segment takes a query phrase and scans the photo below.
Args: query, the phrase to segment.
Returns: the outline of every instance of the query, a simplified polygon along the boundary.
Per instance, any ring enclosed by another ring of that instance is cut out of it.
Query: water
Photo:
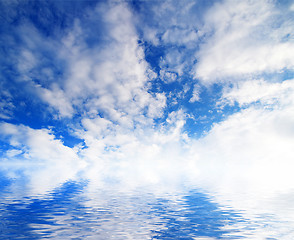
[[[135,239],[251,239],[293,239],[294,235],[293,208],[294,192],[270,198],[260,199],[253,195],[241,196],[238,201],[234,200],[234,196],[209,192],[199,187],[183,186],[176,189],[164,189],[154,185],[131,189],[124,189],[114,184],[104,185],[103,187],[85,180],[65,182],[45,193],[36,194],[31,191],[29,183],[24,180],[9,179],[1,176],[0,233],[1,239]]]

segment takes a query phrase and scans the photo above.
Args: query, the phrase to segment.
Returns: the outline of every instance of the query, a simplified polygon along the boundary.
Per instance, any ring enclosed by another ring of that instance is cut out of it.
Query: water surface
[[[276,202],[270,205],[282,208],[280,212],[276,209],[264,209],[260,211],[252,209],[237,209],[227,204],[220,204],[217,197],[200,188],[189,189],[188,187],[171,191],[156,190],[156,186],[127,190],[123,190],[117,187],[96,187],[85,180],[81,181],[69,181],[64,183],[45,194],[32,195],[24,182],[2,177],[1,182],[1,218],[0,223],[1,239],[188,239],[293,239],[294,234],[293,229],[294,223],[292,217],[280,219],[287,207],[290,211],[291,205],[286,207],[286,202],[293,200],[293,193],[279,199],[268,199],[264,202]]]

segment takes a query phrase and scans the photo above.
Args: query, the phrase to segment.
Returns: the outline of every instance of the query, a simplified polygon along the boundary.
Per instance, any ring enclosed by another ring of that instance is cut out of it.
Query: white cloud
[[[6,158],[2,162],[3,166],[10,175],[17,171],[21,170],[30,181],[31,190],[34,194],[43,193],[70,179],[85,178],[103,186],[116,183],[124,189],[129,189],[157,184],[163,187],[173,188],[179,186],[182,180],[194,178],[197,173],[195,163],[189,149],[184,147],[189,138],[181,132],[185,121],[185,115],[183,111],[171,113],[168,118],[168,124],[156,129],[138,129],[130,131],[103,118],[87,119],[82,120],[83,127],[75,133],[84,139],[84,144],[71,148],[67,147],[59,140],[55,138],[53,131],[46,129],[32,129],[26,126],[3,123],[0,126],[2,134],[13,148],[7,151]]]
[[[174,72],[180,76],[183,75],[186,64],[185,59],[185,53],[180,51],[179,50],[175,48],[176,49],[170,48],[172,49],[167,50],[165,55],[164,58],[161,59],[160,64],[162,71],[167,72]]]
[[[193,88],[192,96],[189,101],[189,102],[194,103],[192,102],[196,102],[200,100],[200,86],[195,84]]]
[[[21,54],[18,65],[18,70],[23,73],[28,73],[36,66],[37,62],[36,58],[32,52],[27,49],[24,49]],[[28,79],[23,79],[26,80]]]
[[[230,104],[234,104],[236,102],[241,106],[247,106],[250,104],[259,102],[265,106],[271,107],[272,106],[276,107],[277,106],[293,104],[294,102],[293,96],[294,90],[294,80],[287,80],[283,82],[279,83],[270,83],[263,80],[250,80],[243,82],[235,84],[234,87],[225,89],[223,95],[223,101]]]
[[[199,17],[202,13],[203,9],[199,10],[198,6],[202,5],[196,1],[174,1],[166,0],[168,1],[152,2],[148,2],[144,3],[144,9],[140,10],[137,17],[138,21],[137,27],[143,32],[143,41],[145,41],[159,47],[163,51],[160,62],[160,67],[163,72],[174,72],[181,76],[189,71],[190,65],[193,60],[191,56],[197,47],[199,35]]]
[[[162,70],[160,70],[160,77],[165,83],[169,83],[173,82],[177,80],[177,74],[173,72]]]
[[[163,51],[160,63],[161,70],[165,72],[171,71],[177,73],[180,79],[183,74],[189,73],[206,85],[220,81],[237,81],[253,75],[259,75],[265,73],[280,73],[284,71],[293,69],[294,63],[293,53],[294,48],[293,35],[293,20],[289,6],[285,3],[278,3],[271,1],[262,1],[254,2],[247,0],[238,2],[230,0],[220,2],[206,3],[194,1],[185,2],[173,1],[163,1],[155,4],[145,3],[146,10],[142,10],[141,21],[139,27],[143,32],[144,37],[152,31],[152,36],[142,39],[161,47]],[[144,20],[148,12],[149,21]]]
[[[34,25],[25,19],[21,24],[15,26],[13,30],[17,33],[21,43],[13,46],[17,51],[11,53],[8,64],[15,63],[15,76],[13,80],[16,88],[21,87],[22,91],[17,93],[17,96],[24,96],[30,94],[32,98],[36,98],[47,104],[57,111],[60,116],[65,117],[73,116],[72,115],[74,111],[69,100],[67,98],[59,85],[61,81],[61,76],[60,72],[62,60],[59,57],[59,51],[63,46],[57,39],[44,37],[43,35]],[[13,41],[11,44],[15,44]]]
[[[18,149],[12,149],[7,151],[6,150],[6,154],[7,158],[12,159],[10,158],[14,158],[14,157],[23,153],[23,151]]]
[[[292,170],[294,166],[293,157],[293,144],[294,134],[293,123],[294,119],[293,108],[270,110],[266,110],[252,107],[231,116],[225,121],[218,124],[210,131],[206,137],[198,142],[195,146],[198,150],[199,160],[196,168],[200,168],[198,185],[213,195],[215,200],[223,205],[229,206],[242,211],[242,215],[248,219],[254,219],[254,215],[271,214],[279,221],[286,219],[293,215],[292,199],[283,199],[283,194],[290,194],[293,188],[292,184],[294,180]],[[254,236],[258,236],[265,233],[263,229],[256,228],[251,234],[250,240]],[[286,211],[276,211],[281,208]]]
[[[32,193],[37,194],[44,193],[54,188],[59,184],[63,183],[69,179],[75,178],[77,174],[86,164],[77,156],[78,149],[66,147],[60,140],[55,138],[54,134],[49,129],[34,129],[21,125],[16,125],[5,123],[1,123],[0,126],[2,137],[7,139],[7,140],[14,148],[7,151],[6,158],[2,160],[1,167],[6,170],[9,175],[20,170],[29,178],[30,182],[29,186]]]
[[[86,116],[93,118],[95,113],[100,113],[108,120],[127,128],[132,128],[137,124],[152,124],[153,118],[160,117],[165,105],[165,98],[163,94],[158,94],[153,96],[147,92],[148,88],[148,81],[153,79],[154,75],[144,59],[144,53],[142,48],[137,43],[138,38],[132,20],[132,14],[126,5],[122,3],[111,3],[108,5],[98,5],[97,8],[89,13],[89,18],[93,17],[102,16],[103,23],[107,28],[106,36],[108,42],[99,44],[89,49],[83,47],[85,44],[83,37],[83,27],[82,23],[77,23],[75,27],[64,42],[68,47],[60,54],[69,60],[69,71],[64,87],[65,94],[73,105],[81,111],[85,112]],[[80,105],[85,108],[80,109]]]
[[[266,73],[271,73],[288,69],[294,68],[294,60],[293,56],[294,44],[291,39],[285,40],[285,36],[293,34],[293,21],[289,16],[287,10],[280,9],[271,2],[267,1],[260,1],[256,2],[248,1],[240,1],[238,2],[229,0],[222,3],[218,3],[208,11],[205,17],[204,31],[211,35],[206,38],[204,43],[200,46],[200,50],[196,54],[198,62],[195,68],[195,78],[199,78],[206,83],[210,83],[221,80],[228,81],[230,77],[241,78],[247,75]]]
[[[173,29],[169,29],[163,34],[162,39],[165,44],[170,44],[183,45],[187,47],[189,47],[189,44],[192,44],[193,47],[198,39],[197,33],[192,29],[183,29],[175,28]]]
[[[152,32],[156,31],[156,35],[154,32],[152,35],[157,37],[157,42],[159,37],[166,43],[171,43],[177,45],[186,44],[193,40],[197,39],[195,28],[197,21],[198,16],[195,14],[195,6],[197,7],[198,3],[195,1],[172,1],[168,0],[164,1],[147,3],[145,7],[148,14],[143,11],[145,15],[141,16],[143,21],[146,16],[151,16],[148,22],[141,23],[141,28],[143,25],[143,31]]]
[[[27,154],[25,158],[40,161],[45,160],[43,161],[61,162],[74,161],[78,158],[74,150],[68,147],[64,146],[60,140],[56,139],[51,130],[45,129],[37,129],[37,130],[21,125],[15,125],[7,123],[1,123],[1,128],[2,136],[9,138],[10,145],[26,150],[28,150]]]
[[[225,120],[214,125],[205,137],[195,141],[193,147],[198,155],[197,167],[199,171],[199,179],[198,184],[213,195],[216,201],[242,211],[245,218],[252,219],[257,214],[270,213],[280,220],[289,218],[293,212],[290,207],[291,203],[283,198],[283,194],[289,194],[293,188],[292,184],[294,180],[292,172],[294,165],[293,157],[294,121],[293,79],[279,83],[270,83],[263,80],[251,80],[251,81],[235,84],[233,88],[228,89],[224,92],[223,100],[226,105],[236,102],[242,107],[241,111],[233,114]],[[264,236],[264,232],[260,228],[252,232],[253,236]],[[288,211],[277,211],[279,201],[285,201],[283,208]]]
[[[66,29],[65,34],[45,38],[41,32],[28,21],[24,21],[16,29],[22,42],[18,47],[19,53],[14,56],[17,63],[18,77],[17,81],[26,81],[24,90],[48,105],[54,117],[60,118],[69,117],[94,118],[101,115],[107,120],[130,129],[141,126],[152,125],[154,119],[162,116],[166,103],[166,98],[164,94],[150,94],[148,90],[150,83],[156,76],[145,60],[143,48],[138,43],[138,36],[133,22],[134,16],[126,4],[122,2],[112,2],[108,3],[98,3],[95,8],[87,9],[83,21],[76,19],[70,28]],[[9,118],[11,108],[8,110],[8,101],[4,101],[1,105],[6,104],[6,110],[2,112],[2,118]],[[96,29],[99,37],[92,29]],[[102,24],[96,27],[96,23]]]
[[[4,83],[0,83],[0,118],[5,119],[11,119],[13,115],[13,111],[15,108],[14,104],[13,103],[13,97],[9,90],[5,88]]]
[[[67,97],[64,91],[60,89],[60,87],[56,84],[52,84],[50,89],[44,88],[39,85],[35,85],[35,89],[41,99],[46,102],[52,107],[56,109],[61,117],[70,117],[74,114],[74,110],[72,105],[70,101]]]
[[[145,27],[143,32],[145,41],[151,42],[154,46],[158,46],[159,42],[159,39],[157,35],[158,34],[157,29],[148,27]]]

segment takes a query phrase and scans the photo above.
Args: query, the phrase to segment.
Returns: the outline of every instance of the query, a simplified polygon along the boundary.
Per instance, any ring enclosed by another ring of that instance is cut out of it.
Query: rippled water
[[[184,188],[180,190],[164,191],[155,187],[126,190],[115,188],[99,187],[86,181],[74,182],[67,182],[44,194],[33,195],[30,191],[28,184],[25,182],[2,178],[1,182],[0,229],[2,239],[294,239],[293,223],[294,217],[290,217],[293,212],[294,193],[289,193],[276,199],[264,199],[260,206],[266,206],[262,209],[255,206],[248,207],[245,203],[255,202],[255,198],[249,194],[243,203],[244,209],[233,207],[234,203],[230,204],[230,195],[225,198],[229,201],[216,200],[226,196],[219,197],[200,188]]]

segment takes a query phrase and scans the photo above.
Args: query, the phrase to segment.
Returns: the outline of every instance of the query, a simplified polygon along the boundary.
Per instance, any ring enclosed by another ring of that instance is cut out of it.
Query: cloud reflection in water
[[[1,231],[2,239],[65,239],[69,238],[73,239],[270,239],[288,239],[291,233],[286,226],[293,223],[285,221],[281,222],[272,215],[255,215],[255,218],[249,218],[243,212],[218,203],[214,200],[214,196],[206,193],[200,189],[190,190],[186,188],[175,190],[171,192],[159,192],[156,186],[134,189],[126,191],[114,187],[106,188],[89,188],[89,181],[76,182],[70,181],[63,184],[53,190],[42,195],[30,195],[24,187],[17,188],[13,181],[7,179],[7,181],[2,180],[1,207]],[[280,230],[272,226],[285,226]]]

